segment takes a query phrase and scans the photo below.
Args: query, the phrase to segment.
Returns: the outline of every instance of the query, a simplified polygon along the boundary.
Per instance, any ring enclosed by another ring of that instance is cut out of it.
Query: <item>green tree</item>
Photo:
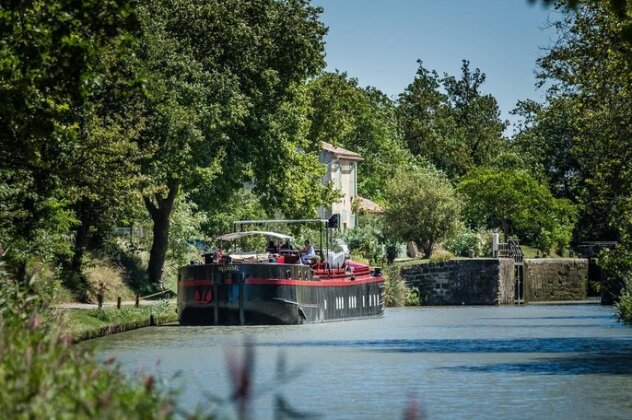
[[[622,38],[628,42],[632,43],[632,25],[630,7],[632,3],[628,0],[609,0],[608,2],[602,1],[601,3],[616,16],[621,24],[621,32]],[[558,7],[562,6],[568,9],[575,9],[584,4],[594,4],[595,0],[540,0],[543,4],[548,5],[552,3],[557,3]],[[539,0],[527,0],[532,4],[537,2]]]
[[[398,167],[410,160],[410,156],[400,139],[397,130],[394,104],[387,96],[377,89],[371,87],[361,88],[356,79],[348,77],[346,73],[323,73],[308,84],[311,110],[309,116],[311,123],[309,138],[315,144],[324,141],[353,151],[362,155],[365,160],[358,165],[358,191],[360,195],[379,201],[383,201],[387,183],[391,179]]]
[[[541,69],[540,78],[550,84],[549,101],[553,104],[557,101],[572,101],[575,129],[570,134],[572,143],[571,152],[580,169],[581,176],[578,188],[578,198],[582,206],[579,239],[618,239],[621,217],[625,218],[624,204],[632,195],[632,169],[628,163],[632,157],[632,107],[630,107],[632,79],[632,44],[626,39],[625,29],[631,22],[632,5],[627,4],[624,17],[612,9],[608,1],[594,1],[581,4],[556,25],[560,34],[559,40],[539,62]]]
[[[548,251],[554,243],[563,248],[569,243],[575,220],[575,209],[568,200],[554,198],[546,186],[540,183],[525,170],[482,167],[471,170],[458,185],[458,191],[467,197],[464,215],[469,224],[475,227],[501,228],[506,241],[511,233],[521,235],[523,241],[534,244],[544,251]]]
[[[431,71],[423,67],[422,61],[418,60],[419,66],[414,80],[399,97],[397,109],[398,126],[405,143],[413,155],[422,157],[453,178],[463,171],[462,167],[469,158],[464,144],[458,141],[457,127],[451,107],[448,103],[447,96],[441,90],[441,79],[435,70]]]
[[[502,151],[506,148],[506,142],[502,134],[508,123],[500,119],[500,111],[495,98],[490,94],[483,94],[480,90],[486,79],[486,75],[477,68],[472,72],[469,61],[463,60],[461,71],[461,77],[458,79],[452,76],[445,75],[442,82],[447,94],[447,98],[452,108],[454,119],[459,130],[460,137],[459,141],[466,146],[469,161],[464,168],[488,164]]]
[[[385,210],[386,231],[402,241],[414,241],[423,248],[425,258],[429,258],[435,244],[449,239],[457,230],[461,212],[462,204],[449,180],[444,174],[433,167],[421,167],[401,168],[390,182],[387,194],[388,205]]]
[[[500,114],[495,98],[480,91],[486,76],[478,69],[471,71],[469,62],[464,59],[460,79],[447,75],[442,78],[435,72],[424,68],[421,60],[414,80],[399,97],[397,112],[399,128],[406,144],[412,153],[425,159],[447,174],[454,181],[475,166],[487,164],[507,146],[502,134],[507,123],[500,120]]]
[[[203,231],[211,238],[233,231],[233,222],[239,220],[249,220],[266,219],[270,217],[258,198],[251,189],[242,188],[231,192],[228,197],[224,197],[213,210],[208,212],[208,216],[202,226]]]
[[[56,254],[66,254],[70,252],[67,239],[71,228],[79,223],[71,210],[81,195],[68,192],[74,185],[75,171],[79,165],[85,130],[92,120],[90,105],[94,100],[94,92],[103,81],[103,67],[99,64],[106,51],[122,58],[128,56],[137,26],[132,2],[128,0],[104,2],[93,0],[78,2],[67,0],[43,1],[36,0],[25,2],[4,2],[0,7],[0,148],[3,152],[0,158],[0,192],[3,204],[0,208],[0,240],[10,243],[8,258],[17,271],[18,277],[24,280],[27,259],[31,256],[49,259]]]
[[[143,35],[138,55],[137,71],[145,76],[147,126],[140,139],[141,149],[152,152],[142,162],[143,173],[151,180],[145,189],[144,201],[153,221],[153,241],[148,269],[149,280],[155,284],[160,278],[168,243],[170,217],[178,193],[202,189],[207,197],[228,198],[230,191],[241,187],[244,181],[253,180],[256,186],[266,185],[281,190],[288,186],[267,181],[275,175],[281,161],[285,168],[308,159],[297,147],[294,136],[281,137],[283,130],[277,125],[297,86],[322,67],[324,26],[318,21],[320,10],[310,6],[307,0],[277,1],[273,0],[232,2],[191,0],[163,0],[144,4],[140,10]],[[323,193],[320,188],[305,188],[299,191],[305,195]],[[267,159],[276,154],[280,157],[274,160]],[[265,191],[272,197],[275,191]]]
[[[310,139],[308,134],[311,124],[309,117],[309,96],[305,84],[293,86],[286,98],[275,111],[263,116],[266,120],[266,127],[259,136],[260,140],[267,147],[259,149],[257,161],[248,171],[252,174],[255,193],[268,213],[274,215],[280,214],[288,218],[316,218],[318,206],[329,204],[340,197],[329,185],[325,185],[320,181],[325,174],[326,167],[319,162],[320,144]]]
[[[511,141],[512,149],[516,151],[534,175],[549,185],[550,189],[554,196],[575,201],[580,193],[580,186],[583,177],[580,166],[573,149],[573,140],[578,131],[576,126],[577,116],[576,100],[572,97],[553,98],[548,105],[544,106],[530,100],[519,102],[516,108],[512,113],[523,119]]]
[[[144,122],[137,95],[140,91],[137,80],[131,79],[127,56],[120,56],[116,49],[110,48],[101,52],[98,63],[94,65],[100,75],[98,84],[93,87],[89,100],[84,104],[80,126],[80,141],[74,147],[67,163],[72,178],[66,187],[66,194],[73,200],[72,208],[78,221],[74,230],[73,255],[66,267],[71,270],[65,274],[66,281],[80,280],[83,287],[82,264],[83,256],[90,245],[94,249],[101,246],[114,227],[131,224],[139,217],[142,210],[140,159],[145,152],[139,149],[137,142],[144,127]]]

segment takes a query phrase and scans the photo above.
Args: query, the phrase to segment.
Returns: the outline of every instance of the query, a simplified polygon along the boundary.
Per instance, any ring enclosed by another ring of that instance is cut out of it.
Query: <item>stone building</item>
[[[353,203],[357,196],[357,163],[363,160],[362,155],[325,142],[321,142],[320,162],[327,165],[327,171],[321,181],[325,184],[332,184],[334,188],[342,192],[342,197],[339,201],[332,204],[331,208],[326,208],[322,207],[318,209],[318,214],[319,218],[328,218],[333,214],[340,213],[340,228],[344,230],[356,227],[356,215],[353,210]]]

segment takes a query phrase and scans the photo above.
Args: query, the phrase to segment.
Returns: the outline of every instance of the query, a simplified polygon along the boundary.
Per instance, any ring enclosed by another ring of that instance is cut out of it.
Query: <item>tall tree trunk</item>
[[[80,224],[76,229],[74,245],[73,256],[71,262],[71,269],[76,275],[81,275],[82,261],[87,244],[90,227],[90,204],[87,199],[83,199],[79,206],[79,212]]]
[[[145,196],[144,199],[145,205],[153,221],[153,237],[152,244],[147,272],[150,283],[159,285],[162,279],[162,274],[168,246],[169,232],[169,218],[173,209],[173,205],[179,189],[179,184],[174,181],[169,183],[169,189],[166,198],[156,193],[153,198]]]
[[[504,238],[504,242],[507,243],[508,243],[509,235],[509,223],[507,220],[503,219],[501,222],[501,227],[503,231]]]
[[[422,244],[422,248],[424,253],[424,258],[426,259],[430,258],[432,254],[432,250],[434,243],[431,241],[424,241],[419,243],[421,243]]]
[[[80,220],[80,224],[75,231],[75,237],[73,249],[73,253],[68,270],[64,275],[63,281],[66,286],[70,288],[77,299],[82,302],[89,302],[88,290],[90,289],[87,279],[82,272],[82,266],[83,258],[87,245],[90,226],[91,206],[89,200],[85,199],[79,204],[77,211]]]

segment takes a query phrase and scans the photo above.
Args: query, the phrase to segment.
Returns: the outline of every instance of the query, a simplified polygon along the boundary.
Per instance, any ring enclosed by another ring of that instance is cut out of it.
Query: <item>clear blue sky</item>
[[[330,29],[326,39],[327,70],[341,70],[358,79],[362,86],[374,86],[390,96],[397,96],[413,80],[417,67],[416,59],[422,59],[425,67],[436,70],[441,76],[444,72],[458,77],[462,59],[469,59],[472,68],[479,68],[488,76],[483,91],[494,95],[498,101],[503,118],[513,120],[509,115],[518,100],[527,98],[543,100],[543,91],[535,89],[536,59],[543,54],[542,49],[548,47],[555,38],[554,29],[545,29],[547,19],[559,20],[560,14],[545,8],[540,4],[532,5],[525,0],[312,0],[313,5],[324,7],[322,19]]]

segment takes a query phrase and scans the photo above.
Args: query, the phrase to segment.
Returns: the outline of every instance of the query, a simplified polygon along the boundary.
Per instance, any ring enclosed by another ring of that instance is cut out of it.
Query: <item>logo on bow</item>
[[[212,299],[212,294],[211,290],[205,289],[198,289],[197,291],[196,289],[194,296],[194,300],[199,303],[206,304],[208,304]]]

